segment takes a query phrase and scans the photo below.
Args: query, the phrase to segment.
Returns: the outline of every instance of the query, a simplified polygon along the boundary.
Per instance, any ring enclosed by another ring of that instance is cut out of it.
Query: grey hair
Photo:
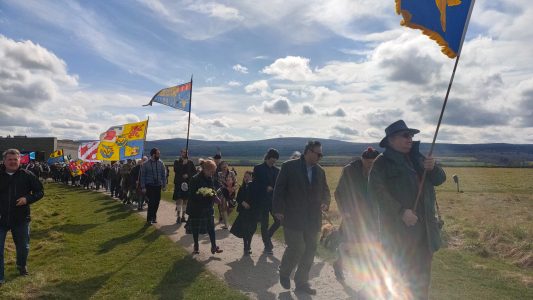
[[[20,157],[20,151],[16,149],[8,149],[3,152],[3,159],[5,160],[8,154],[9,155],[16,155]]]

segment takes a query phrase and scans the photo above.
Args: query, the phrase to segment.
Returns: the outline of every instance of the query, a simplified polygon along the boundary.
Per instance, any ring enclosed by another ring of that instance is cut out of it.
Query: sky
[[[399,119],[404,119],[409,127],[422,130],[416,139],[431,142],[455,61],[441,53],[438,45],[419,31],[400,26],[401,17],[396,14],[394,0],[293,0],[201,1],[149,0],[41,1],[0,0],[0,135],[55,136],[62,139],[95,140],[110,126],[143,120],[149,116],[148,140],[186,137],[188,113],[158,104],[142,108],[159,89],[193,80],[191,127],[191,139],[235,141],[297,136],[360,142],[377,142],[383,137],[385,126]],[[527,0],[476,1],[437,142],[469,144],[478,143],[533,143],[533,9]]]

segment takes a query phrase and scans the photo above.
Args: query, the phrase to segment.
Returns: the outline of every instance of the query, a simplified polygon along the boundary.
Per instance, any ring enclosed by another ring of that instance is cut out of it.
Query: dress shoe
[[[305,284],[301,285],[297,285],[295,289],[295,292],[299,292],[304,293],[311,295],[316,295],[316,290],[311,288],[309,285],[310,284]]]
[[[211,253],[213,254],[217,253],[221,253],[224,251],[221,249],[217,246],[218,247],[211,248]]]
[[[23,276],[28,276],[29,274],[29,273],[26,266],[20,267],[21,266],[17,266],[17,268],[19,272],[20,275]]]

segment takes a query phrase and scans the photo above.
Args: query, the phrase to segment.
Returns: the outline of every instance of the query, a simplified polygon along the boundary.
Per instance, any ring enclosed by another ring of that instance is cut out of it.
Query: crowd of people
[[[418,150],[419,142],[413,142],[413,138],[420,130],[409,128],[401,119],[387,127],[380,147],[384,148],[383,154],[369,146],[356,160],[344,167],[334,195],[342,222],[338,231],[340,237],[334,247],[339,257],[333,265],[336,278],[342,282],[347,261],[359,260],[359,265],[367,263],[366,267],[374,277],[360,296],[370,299],[428,299],[432,256],[439,249],[441,224],[438,214],[434,187],[446,181],[445,173],[432,157],[424,157]],[[173,198],[176,202],[176,223],[185,223],[186,232],[194,237],[193,255],[199,253],[199,235],[209,234],[212,254],[223,253],[216,243],[215,222],[215,207],[218,207],[219,219],[222,228],[243,239],[243,255],[251,255],[251,242],[259,223],[265,255],[273,255],[272,236],[282,226],[286,246],[279,268],[279,283],[286,289],[291,289],[291,274],[295,271],[293,279],[297,291],[312,295],[317,293],[309,283],[309,274],[317,249],[319,232],[323,231],[323,216],[330,222],[327,216],[331,199],[325,171],[319,163],[323,155],[321,142],[309,141],[301,154],[282,163],[280,169],[275,165],[280,156],[276,149],[268,149],[262,163],[243,173],[242,183],[238,184],[236,171],[218,154],[211,159],[201,160],[197,166],[190,160],[188,151],[184,148],[173,164],[174,178]],[[148,202],[147,224],[157,223],[157,213],[162,191],[167,189],[169,169],[160,159],[160,151],[155,148],[150,150],[150,156],[138,161],[130,161],[108,165],[97,163],[81,176],[71,176],[64,166],[54,165],[48,167],[36,162],[22,168],[16,165],[17,150],[4,151],[0,183],[0,241],[3,245],[7,231],[11,230],[17,247],[17,266],[22,274],[27,274],[25,263],[29,246],[29,205],[43,197],[42,185],[37,177],[98,190],[100,186],[125,203],[136,203],[138,209],[142,211],[144,203]],[[12,178],[28,182],[26,191],[17,190],[17,195],[11,194],[13,182]],[[358,245],[367,245],[371,251],[353,252]],[[235,210],[238,215],[233,224],[229,224],[229,215]],[[3,254],[1,258],[0,282],[3,282]],[[15,218],[7,209],[12,207],[19,213]],[[366,253],[367,257],[356,257],[355,253]]]

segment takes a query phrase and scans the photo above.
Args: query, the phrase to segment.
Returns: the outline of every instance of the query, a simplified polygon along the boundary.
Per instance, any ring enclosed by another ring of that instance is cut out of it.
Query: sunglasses
[[[407,139],[408,138],[413,138],[414,136],[415,135],[411,132],[407,131],[406,132],[400,133],[397,135],[403,137]]]
[[[314,151],[315,150],[309,149],[310,151],[316,154],[317,154],[318,158],[322,158],[323,157],[323,153]]]

